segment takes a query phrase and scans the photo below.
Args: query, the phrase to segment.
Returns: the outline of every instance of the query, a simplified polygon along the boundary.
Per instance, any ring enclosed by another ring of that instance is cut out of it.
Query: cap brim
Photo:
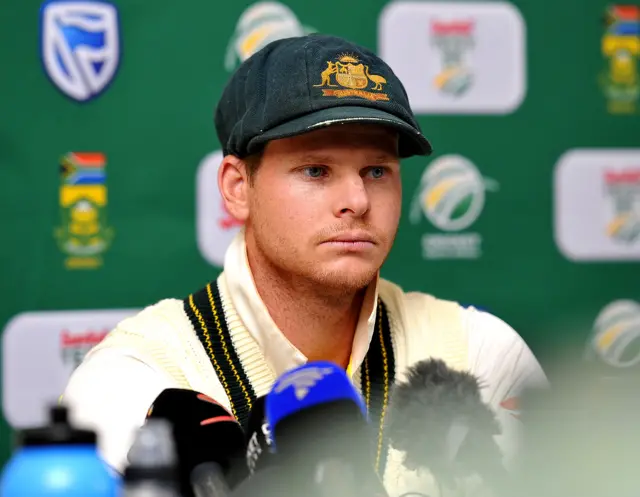
[[[376,124],[390,127],[399,131],[399,156],[404,158],[416,155],[428,155],[432,153],[431,143],[413,126],[396,116],[378,109],[356,106],[338,106],[320,110],[294,119],[279,125],[255,137],[248,143],[247,148],[250,153],[257,151],[269,141],[295,136],[337,124],[355,123],[368,124]]]

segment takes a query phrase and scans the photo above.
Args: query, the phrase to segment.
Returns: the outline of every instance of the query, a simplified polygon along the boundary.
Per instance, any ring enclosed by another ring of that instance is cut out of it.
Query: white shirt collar
[[[234,306],[247,330],[257,342],[273,372],[278,376],[292,368],[306,363],[307,359],[284,335],[274,322],[259,295],[254,282],[248,262],[243,228],[234,238],[225,255],[224,274]],[[363,362],[368,350],[371,339],[375,330],[379,275],[367,289],[358,321],[353,343],[350,368],[351,376],[355,373]]]

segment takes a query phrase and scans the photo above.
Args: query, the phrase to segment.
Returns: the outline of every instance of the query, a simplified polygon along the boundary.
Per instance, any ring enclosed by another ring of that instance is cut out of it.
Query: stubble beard
[[[340,298],[350,296],[366,288],[376,278],[380,267],[372,264],[369,269],[354,271],[330,268],[327,259],[314,260],[314,253],[302,253],[286,240],[279,238],[266,243],[260,233],[254,231],[253,236],[254,261],[262,266],[262,269],[270,275],[270,279],[276,280],[289,287],[331,298]]]

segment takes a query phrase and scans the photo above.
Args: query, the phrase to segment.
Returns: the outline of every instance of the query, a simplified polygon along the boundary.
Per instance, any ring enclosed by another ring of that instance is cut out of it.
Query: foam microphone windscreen
[[[500,426],[493,411],[481,399],[479,380],[470,373],[451,369],[441,360],[429,359],[418,363],[408,369],[405,381],[393,387],[387,423],[390,445],[395,449],[404,453],[404,465],[410,469],[427,468],[436,476],[446,481],[489,469],[498,471],[501,463],[501,453],[493,436],[500,433]]]

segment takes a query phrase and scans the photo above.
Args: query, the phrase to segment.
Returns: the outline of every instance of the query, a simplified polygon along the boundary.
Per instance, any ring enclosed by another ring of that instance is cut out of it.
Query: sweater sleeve
[[[169,376],[120,349],[108,348],[92,353],[73,373],[61,399],[62,403],[69,407],[71,420],[79,425],[88,427],[96,431],[98,435],[99,451],[105,462],[121,474],[127,463],[127,453],[132,443],[136,431],[144,422],[148,409],[162,390],[176,386]]]
[[[546,376],[536,358],[519,334],[509,325],[494,315],[468,307],[465,314],[469,345],[469,369],[480,381],[483,387],[481,392],[484,401],[492,407],[501,426],[502,432],[497,438],[505,457],[503,462],[511,468],[521,445],[521,423],[519,419],[519,398],[525,389],[536,388],[545,388],[549,385]]]

